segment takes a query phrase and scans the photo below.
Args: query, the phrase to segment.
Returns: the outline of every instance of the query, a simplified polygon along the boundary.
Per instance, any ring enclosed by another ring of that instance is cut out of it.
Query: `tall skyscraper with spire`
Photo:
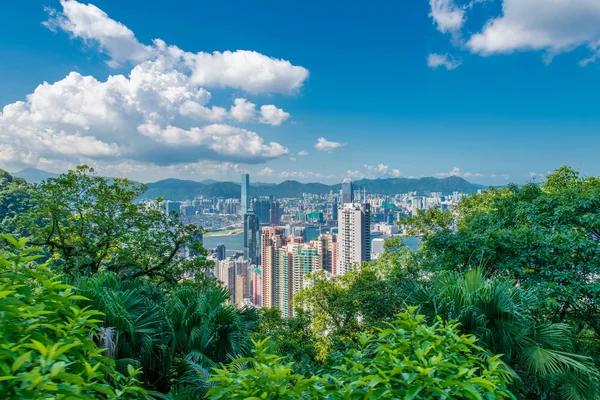
[[[250,206],[250,185],[249,174],[242,174],[241,185],[241,215],[243,219]]]

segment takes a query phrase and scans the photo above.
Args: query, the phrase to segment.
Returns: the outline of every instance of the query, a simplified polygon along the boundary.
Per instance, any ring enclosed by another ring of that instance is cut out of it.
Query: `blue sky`
[[[495,184],[540,179],[546,172],[566,163],[578,167],[587,175],[600,175],[600,115],[598,111],[600,60],[594,60],[600,50],[600,3],[595,0],[576,0],[548,3],[542,0],[429,0],[369,2],[267,1],[194,2],[188,1],[96,1],[92,3],[23,0],[4,4],[0,22],[0,108],[0,167],[15,171],[29,166],[59,172],[85,161],[102,173],[149,181],[170,177],[190,179],[237,179],[239,172],[249,171],[255,181],[287,180],[338,182],[345,177],[437,176],[460,175],[473,182]]]

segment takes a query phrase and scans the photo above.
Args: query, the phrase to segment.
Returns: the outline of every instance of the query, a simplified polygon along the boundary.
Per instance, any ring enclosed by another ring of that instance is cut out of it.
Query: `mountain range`
[[[444,194],[450,194],[455,191],[469,194],[486,187],[481,185],[473,184],[460,177],[453,176],[439,179],[431,177],[415,179],[405,178],[369,179],[364,179],[353,182],[355,190],[365,190],[369,193],[388,195],[394,195],[399,193],[416,192],[421,195],[431,192],[440,192]],[[190,200],[197,196],[235,198],[240,196],[240,184],[233,182],[217,182],[209,184],[194,181],[174,179],[168,179],[147,184],[148,191],[143,196],[149,198],[155,198],[161,196],[166,200]],[[297,181],[290,180],[277,184],[267,184],[261,183],[251,184],[251,196],[272,196],[280,198],[289,197],[301,197],[303,193],[317,194],[326,194],[332,191],[337,193],[341,188],[341,184],[328,185],[320,183],[302,183]]]
[[[385,195],[394,195],[399,193],[416,192],[421,195],[431,192],[440,192],[444,194],[450,194],[455,191],[466,193],[473,193],[486,186],[473,184],[458,176],[452,176],[445,178],[437,178],[429,177],[416,179],[406,178],[364,179],[352,182],[356,190]],[[201,182],[171,178],[147,184],[147,190],[144,194],[143,198],[153,198],[162,197],[166,200],[190,200],[197,196],[235,198],[240,196],[240,184],[235,182],[220,182],[208,179]],[[332,191],[337,193],[341,188],[341,184],[330,185],[319,183],[302,183],[291,179],[277,184],[273,183],[258,183],[251,184],[251,196],[272,196],[280,198],[289,197],[300,197],[303,193],[318,194],[326,194]],[[48,178],[55,177],[59,175],[34,168],[29,168],[13,174],[31,183],[36,183]]]

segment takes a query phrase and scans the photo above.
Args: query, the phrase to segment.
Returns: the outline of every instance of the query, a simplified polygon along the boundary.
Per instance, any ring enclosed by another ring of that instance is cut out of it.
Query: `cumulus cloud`
[[[306,151],[299,151],[298,154],[298,156],[307,156],[310,154]]]
[[[460,31],[466,21],[465,10],[455,5],[453,0],[430,0],[429,2],[431,9],[429,15],[433,20],[436,25],[438,30],[443,33]]]
[[[112,57],[108,64],[114,67],[125,61],[141,62],[153,56],[153,47],[141,44],[135,37],[134,33],[124,25],[108,17],[106,13],[94,5],[90,4],[86,5],[71,0],[61,0],[60,3],[63,8],[62,13],[49,8],[50,19],[43,24],[54,31],[59,29],[69,33],[72,37],[82,39],[86,44],[99,46],[100,50]]]
[[[569,51],[579,46],[586,45],[592,50],[593,54],[589,59],[581,61],[583,65],[596,60],[600,39],[600,2],[592,0],[548,1],[544,0],[503,0],[502,7],[502,14],[489,20],[480,32],[471,36],[466,45],[472,52],[484,55],[499,53],[510,53],[515,51],[546,50],[549,59],[556,54]]]
[[[475,173],[469,172],[461,173],[460,169],[458,167],[454,167],[453,169],[447,172],[444,172],[433,174],[434,177],[441,178],[447,178],[453,176],[457,176],[467,178],[480,177],[484,177],[484,175],[480,173]]]
[[[255,118],[256,110],[256,104],[250,102],[243,98],[238,98],[234,100],[234,105],[231,107],[230,112],[231,117],[239,122],[249,122]]]
[[[273,58],[254,51],[244,50],[217,52],[209,53],[205,52],[193,53],[184,51],[176,46],[170,46],[160,39],[155,39],[152,45],[146,45],[139,42],[132,31],[123,24],[112,19],[102,10],[91,4],[85,5],[73,0],[61,0],[62,12],[49,9],[50,18],[44,24],[52,30],[62,30],[92,46],[96,46],[110,58],[108,65],[115,67],[125,62],[139,63],[146,60],[153,60],[159,58],[168,58],[190,72],[193,83],[208,87],[219,87],[239,89],[252,93],[261,93],[276,92],[285,93],[299,90],[309,75],[308,70],[300,66],[296,66],[285,60]]]
[[[448,70],[453,70],[460,66],[462,62],[447,54],[439,54],[433,53],[428,55],[427,61],[427,65],[432,68],[444,67]]]
[[[255,93],[276,92],[289,92],[299,89],[309,73],[304,68],[251,51],[215,53],[189,53],[155,38],[151,45],[141,44],[131,30],[121,23],[111,19],[104,11],[91,4],[86,5],[73,0],[61,0],[62,11],[48,10],[51,18],[44,24],[51,29],[62,31],[107,55],[109,66],[133,65],[128,75],[111,75],[103,81],[74,71],[55,83],[44,82],[23,100],[4,106],[0,113],[0,163],[6,168],[75,165],[80,162],[97,163],[107,168],[126,163],[145,166],[152,163],[167,171],[169,165],[191,165],[208,160],[224,163],[257,163],[288,154],[288,150],[279,143],[265,141],[259,134],[243,128],[227,125],[227,121],[243,122],[259,122],[277,126],[289,118],[289,114],[273,105],[258,106],[244,99],[236,99],[230,109],[210,104],[212,95],[204,86],[235,88]]]
[[[279,126],[286,120],[290,117],[290,114],[281,109],[280,109],[273,105],[263,105],[260,109],[260,113],[261,117],[260,117],[259,121],[265,123],[275,126]]]
[[[359,179],[363,179],[365,176],[366,175],[358,170],[347,170],[345,174],[346,174],[347,177],[352,178]]]
[[[364,165],[365,170],[370,174],[379,177],[383,176],[392,177],[399,177],[401,174],[399,169],[390,169],[388,165],[383,165],[385,164],[381,163],[376,166]]]
[[[13,149],[11,160],[3,160],[4,164],[35,163],[41,158],[74,159],[78,157],[87,157],[120,160],[127,159],[153,162],[160,164],[195,162],[202,158],[227,161],[259,162],[286,154],[288,149],[275,142],[266,144],[257,133],[223,124],[211,124],[207,126],[194,126],[198,121],[213,122],[223,120],[227,114],[225,109],[218,107],[209,108],[203,105],[210,99],[210,93],[192,84],[185,74],[170,69],[168,64],[161,60],[145,62],[133,68],[128,77],[121,75],[109,76],[105,82],[73,72],[59,82],[40,84],[26,100],[6,105],[0,114],[0,141]]]
[[[269,167],[265,167],[265,168],[257,173],[257,175],[264,176],[268,176],[273,175],[274,171],[273,169]]]
[[[336,149],[340,147],[344,146],[344,144],[339,142],[329,141],[324,138],[325,137],[320,137],[314,146],[317,150],[324,151],[330,153],[331,153]]]

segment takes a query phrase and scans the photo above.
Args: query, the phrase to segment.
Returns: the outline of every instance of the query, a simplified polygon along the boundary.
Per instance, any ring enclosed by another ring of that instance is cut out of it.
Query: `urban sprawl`
[[[384,241],[388,238],[408,235],[401,222],[403,216],[415,215],[418,211],[431,209],[452,210],[464,194],[457,192],[449,195],[433,192],[418,196],[416,192],[405,193],[389,196],[367,193],[354,186],[349,179],[344,180],[340,193],[332,191],[325,195],[305,194],[300,198],[252,197],[249,174],[242,174],[240,198],[213,198],[199,197],[189,201],[164,201],[164,212],[184,222],[203,227],[205,236],[240,236],[240,248],[228,256],[225,244],[218,244],[209,250],[209,259],[214,261],[214,271],[209,271],[231,291],[231,303],[239,306],[278,307],[285,316],[293,316],[292,299],[308,282],[306,275],[323,270],[329,279],[344,274],[355,265],[378,258],[384,251]],[[411,237],[415,247],[420,239]]]

